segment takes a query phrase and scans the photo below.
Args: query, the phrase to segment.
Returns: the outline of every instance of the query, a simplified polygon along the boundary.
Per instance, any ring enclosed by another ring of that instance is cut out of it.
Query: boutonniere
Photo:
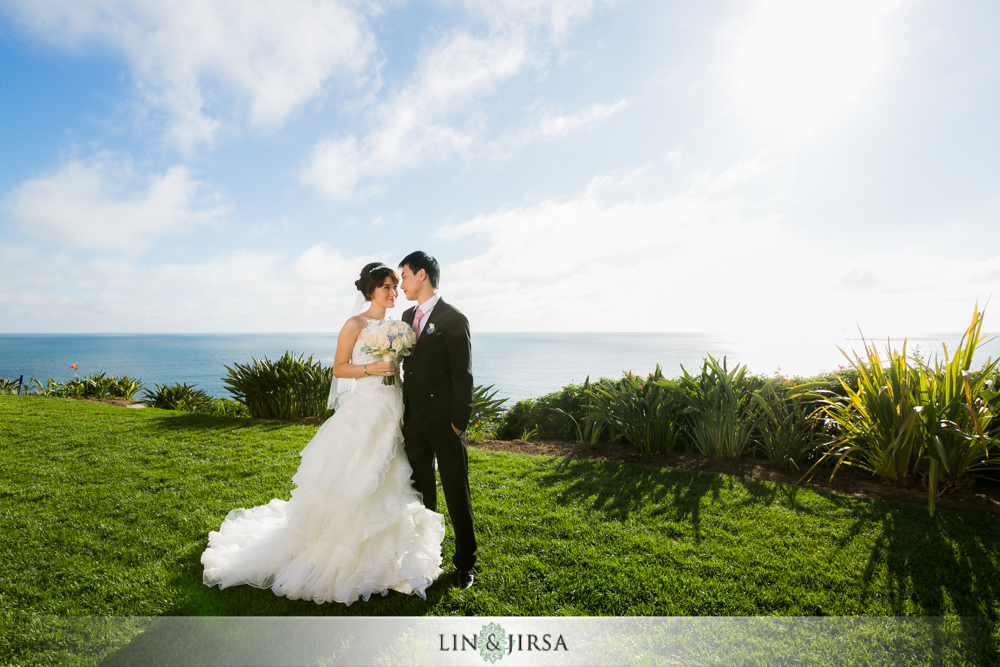
[[[429,323],[426,328],[426,333],[430,335],[434,334],[436,328],[434,323]]]

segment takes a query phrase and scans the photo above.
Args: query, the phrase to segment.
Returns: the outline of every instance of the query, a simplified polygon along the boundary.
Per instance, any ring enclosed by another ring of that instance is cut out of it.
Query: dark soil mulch
[[[471,446],[487,450],[566,458],[599,460],[675,469],[701,471],[787,485],[796,485],[830,493],[869,499],[892,500],[927,506],[927,488],[915,481],[904,484],[890,484],[864,472],[842,466],[831,481],[829,468],[820,468],[811,479],[800,483],[804,471],[783,471],[772,468],[767,462],[759,459],[716,459],[688,454],[675,454],[668,456],[640,456],[631,446],[614,443],[599,443],[594,446],[558,441],[507,441],[486,440],[470,442]],[[936,506],[945,509],[975,512],[1000,516],[1000,483],[992,480],[980,479],[966,488],[954,489],[938,499]]]

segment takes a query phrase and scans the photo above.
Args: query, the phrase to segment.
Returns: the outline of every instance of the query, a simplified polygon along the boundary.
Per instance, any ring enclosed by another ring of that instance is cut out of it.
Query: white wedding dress
[[[410,480],[411,468],[405,454],[401,430],[402,396],[399,383],[386,387],[379,376],[360,378],[353,392],[341,396],[337,412],[323,424],[301,454],[301,464],[292,479],[295,486],[288,501],[277,499],[258,507],[230,511],[218,531],[209,532],[208,547],[202,555],[205,585],[224,587],[244,584],[273,590],[276,595],[320,603],[334,601],[349,605],[360,597],[366,600],[374,593],[386,594],[390,589],[426,598],[425,591],[442,572],[442,543],[445,533],[443,516],[424,507]],[[352,363],[361,365],[381,360],[360,352],[360,339],[353,348]]]

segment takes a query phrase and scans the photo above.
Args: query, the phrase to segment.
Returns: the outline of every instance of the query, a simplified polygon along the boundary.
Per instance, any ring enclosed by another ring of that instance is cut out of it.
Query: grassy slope
[[[71,400],[0,396],[0,560],[0,654],[19,661],[58,650],[70,640],[46,633],[47,617],[65,615],[485,615],[955,615],[985,618],[995,630],[1000,613],[1000,524],[986,516],[940,511],[932,519],[922,507],[826,496],[809,491],[713,475],[622,465],[470,451],[472,492],[480,544],[480,575],[474,589],[462,592],[451,587],[449,571],[429,591],[427,602],[394,593],[348,607],[290,601],[253,588],[209,589],[201,583],[200,557],[208,530],[217,529],[228,510],[288,497],[289,480],[315,427],[183,414],[153,409],[130,410]],[[452,546],[450,527],[444,554],[449,562]]]

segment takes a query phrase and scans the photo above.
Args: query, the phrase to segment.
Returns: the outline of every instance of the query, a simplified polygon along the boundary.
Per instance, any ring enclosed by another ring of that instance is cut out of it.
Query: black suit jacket
[[[440,298],[434,307],[410,356],[403,359],[404,376],[403,389],[405,424],[429,435],[443,431],[453,425],[464,432],[468,426],[473,404],[473,379],[471,369],[471,338],[468,320],[462,313]],[[403,313],[402,320],[412,326],[416,307],[411,307]]]

